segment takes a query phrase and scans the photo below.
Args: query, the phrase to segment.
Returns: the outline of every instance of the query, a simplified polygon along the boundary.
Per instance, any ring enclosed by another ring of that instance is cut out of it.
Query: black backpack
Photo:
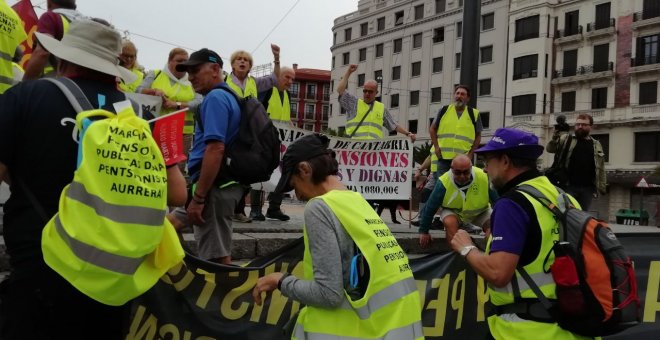
[[[241,116],[238,133],[233,141],[226,147],[225,155],[218,179],[225,180],[233,180],[243,184],[249,184],[268,181],[274,170],[279,166],[281,142],[279,138],[279,132],[269,117],[264,107],[257,99],[250,97],[240,98],[232,91],[224,87],[219,86],[215,88],[229,93],[236,99],[241,111]],[[196,121],[203,132],[204,129],[200,115],[196,115]]]

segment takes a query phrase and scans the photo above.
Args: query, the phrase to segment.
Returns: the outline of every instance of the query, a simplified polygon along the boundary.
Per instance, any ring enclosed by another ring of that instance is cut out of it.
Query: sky
[[[98,17],[108,20],[124,35],[124,31],[138,48],[138,62],[148,69],[161,69],[165,64],[170,50],[175,47],[187,48],[189,52],[206,47],[216,51],[228,63],[229,57],[234,50],[246,50],[253,55],[254,65],[269,63],[273,60],[270,43],[278,44],[281,49],[281,66],[290,66],[296,62],[300,68],[330,69],[332,37],[332,28],[335,18],[356,11],[358,0],[237,0],[233,1],[215,0],[77,0],[78,10],[87,16]],[[46,10],[45,0],[32,0],[32,5],[41,7],[35,9],[38,16]],[[14,5],[18,0],[6,0],[7,4]]]

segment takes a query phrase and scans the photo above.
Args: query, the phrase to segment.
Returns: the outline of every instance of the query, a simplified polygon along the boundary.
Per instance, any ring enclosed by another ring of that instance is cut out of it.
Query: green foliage
[[[416,163],[421,164],[423,163],[425,159],[429,156],[430,152],[432,146],[430,142],[424,142],[426,143],[420,146],[414,146],[413,151],[413,158]]]
[[[321,133],[329,136],[342,137],[348,137],[346,134],[344,129],[339,129],[341,130],[337,131],[331,128],[328,128],[323,130],[322,129]]]

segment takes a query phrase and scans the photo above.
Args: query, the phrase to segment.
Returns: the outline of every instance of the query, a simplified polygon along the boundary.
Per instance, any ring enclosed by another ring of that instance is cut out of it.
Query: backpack
[[[256,99],[252,97],[240,98],[232,91],[224,87],[218,86],[217,89],[230,93],[238,103],[241,111],[241,115],[238,132],[234,140],[227,146],[222,167],[218,179],[230,179],[245,185],[268,181],[273,172],[280,164],[281,143],[278,130],[274,125],[263,105]],[[200,115],[196,115],[196,121],[202,131],[204,130]]]
[[[474,116],[474,112],[472,107],[467,106],[468,111],[470,119],[472,123],[476,134],[476,120]],[[448,109],[448,105],[444,105],[440,110],[437,115],[437,119],[438,125],[439,126],[441,120],[444,115]]]
[[[530,195],[551,211],[560,225],[559,232],[559,241],[555,241],[552,251],[555,256],[555,261],[549,268],[555,282],[557,299],[554,303],[549,301],[522,267],[516,268],[560,327],[577,334],[590,337],[612,335],[640,323],[640,303],[637,293],[637,284],[633,265],[620,243],[605,221],[596,219],[588,213],[574,207],[566,193],[559,188],[558,205],[554,204],[535,188],[529,185],[521,185],[517,190]]]

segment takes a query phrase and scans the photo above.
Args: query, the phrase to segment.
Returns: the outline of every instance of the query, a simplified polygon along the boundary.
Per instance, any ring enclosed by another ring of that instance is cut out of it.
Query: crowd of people
[[[308,201],[304,212],[305,277],[296,277],[290,273],[273,273],[259,279],[252,292],[255,303],[262,304],[264,293],[278,289],[288,297],[305,304],[292,331],[294,339],[325,336],[378,339],[423,339],[419,294],[407,258],[372,204],[348,189],[338,180],[338,163],[326,137],[312,133],[293,142],[283,156],[280,181],[269,197],[269,207],[264,216],[262,209],[264,194],[221,174],[224,156],[239,130],[241,108],[234,96],[258,98],[274,122],[292,127],[288,91],[295,77],[295,70],[280,66],[280,46],[271,45],[274,67],[272,74],[256,78],[250,75],[252,56],[241,49],[231,54],[229,68],[217,52],[204,48],[190,54],[180,47],[172,50],[163,69],[146,72],[138,64],[138,47],[126,40],[105,20],[86,17],[76,10],[75,0],[47,0],[48,10],[39,20],[35,46],[21,82],[15,82],[12,58],[26,35],[11,8],[1,1],[0,11],[16,30],[0,31],[0,181],[11,184],[11,196],[4,206],[4,236],[13,271],[0,290],[2,303],[0,333],[4,339],[45,338],[123,338],[130,305],[111,306],[89,297],[47,264],[42,253],[42,228],[61,206],[60,192],[72,181],[78,162],[78,131],[66,121],[75,121],[77,113],[64,93],[56,85],[40,78],[56,76],[71,79],[93,107],[116,113],[113,103],[125,101],[127,91],[161,97],[162,115],[187,108],[182,143],[188,160],[183,164],[167,164],[167,204],[174,209],[159,226],[176,229],[192,224],[200,259],[231,265],[232,221],[290,219],[280,208],[284,193],[294,190],[297,198]],[[480,147],[483,125],[477,109],[468,106],[471,89],[461,84],[455,88],[453,102],[439,110],[430,128],[432,150],[415,175],[430,169],[429,180],[418,186],[422,191],[418,238],[423,247],[431,246],[430,223],[439,209],[448,244],[487,282],[495,311],[487,318],[492,339],[532,338],[538,334],[570,339],[581,337],[560,328],[547,314],[530,315],[506,308],[523,296],[529,311],[537,301],[531,289],[519,286],[516,269],[522,267],[537,279],[549,299],[554,299],[554,283],[543,270],[548,248],[557,239],[555,219],[539,203],[515,189],[520,185],[531,185],[556,204],[557,190],[536,167],[544,149],[535,135],[511,128],[498,129],[490,141]],[[593,196],[605,191],[602,146],[589,135],[594,120],[589,115],[578,115],[574,135],[558,131],[547,145],[547,152],[566,151],[561,163],[570,173],[565,189],[587,210]],[[383,131],[397,132],[415,141],[417,136],[400,125],[377,98],[379,88],[374,80],[366,80],[359,99],[348,91],[348,81],[358,65],[349,65],[337,88],[341,108],[346,112],[349,139],[383,139]],[[489,241],[485,251],[478,250],[467,232],[483,232]],[[374,244],[387,244],[392,256],[383,256]],[[485,159],[485,169],[474,166],[475,154]],[[247,194],[251,197],[249,218],[244,211]],[[70,248],[82,247],[71,234]]]

